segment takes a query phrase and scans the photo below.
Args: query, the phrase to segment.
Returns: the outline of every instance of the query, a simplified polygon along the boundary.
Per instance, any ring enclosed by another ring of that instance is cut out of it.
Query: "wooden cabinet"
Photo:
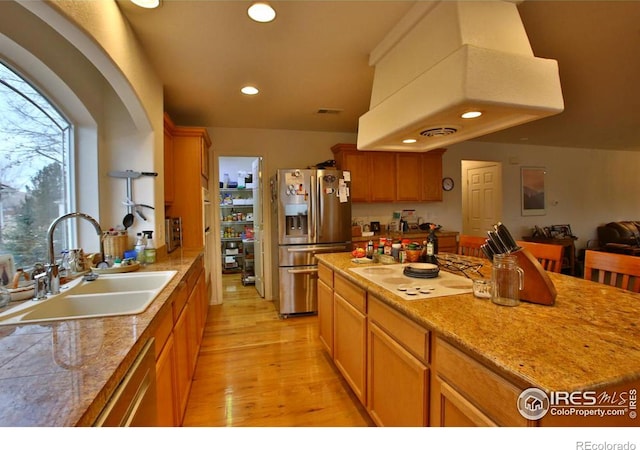
[[[423,153],[386,152],[372,151],[359,151],[354,144],[336,144],[332,148],[338,168],[351,171],[351,193],[353,202],[436,201],[442,201],[442,156],[446,149],[438,149]]]
[[[396,172],[397,168],[396,161],[396,154],[387,152],[369,152],[370,166],[370,202],[392,202],[398,200],[396,189]]]
[[[442,187],[442,180],[443,176],[442,169],[442,157],[446,149],[435,149],[425,153],[421,153],[422,178],[421,183],[422,188],[421,195],[421,201],[442,201],[443,196]]]
[[[333,323],[334,310],[333,309],[333,271],[323,265],[318,265],[318,283],[317,287],[319,332],[319,339],[331,357],[334,355],[333,334],[334,330]]]
[[[203,188],[208,188],[208,156],[208,152],[211,145],[211,141],[206,128],[175,126],[171,134],[173,141],[173,200],[168,207],[167,216],[182,217],[182,248],[187,249],[201,249],[205,246],[203,223]]]
[[[174,125],[169,116],[165,112],[164,117],[164,194],[164,201],[167,206],[174,201],[175,195],[174,183],[175,175],[174,166],[173,137]]]
[[[188,399],[202,337],[208,306],[206,302],[206,285],[202,258],[198,258],[185,277],[177,286],[166,306],[166,311],[160,312],[155,320],[157,324],[154,334],[155,340],[157,392],[158,426],[181,426]]]
[[[334,363],[361,402],[366,405],[366,334],[367,330],[366,309],[366,292],[336,273],[334,277],[334,315],[333,319],[334,333]]]
[[[397,197],[398,201],[422,201],[422,188],[423,178],[422,155],[419,153],[397,153],[396,160],[397,171],[395,179],[396,183]]]
[[[428,385],[429,332],[399,314],[374,297],[369,295],[367,375],[367,408],[372,419],[380,426],[428,426],[428,408],[429,404]]]
[[[175,381],[175,354],[173,333],[171,334],[166,342],[163,350],[159,355],[156,361],[157,404],[158,421],[157,425],[163,427],[171,427],[180,425],[177,419],[176,399],[174,387]]]
[[[524,388],[516,386],[478,361],[438,337],[435,341],[434,367],[436,375],[433,379],[431,405],[432,415],[431,424],[435,426],[525,426],[535,424],[522,417],[516,407],[518,397]]]

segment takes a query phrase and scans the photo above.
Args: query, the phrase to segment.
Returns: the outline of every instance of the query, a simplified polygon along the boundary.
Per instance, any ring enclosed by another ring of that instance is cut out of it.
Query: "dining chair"
[[[584,269],[584,279],[594,281],[638,293],[640,293],[640,257],[615,253],[603,252],[591,250],[586,250],[585,254]]]
[[[477,257],[486,258],[485,253],[481,250],[481,246],[487,241],[485,237],[466,235],[459,235],[458,249],[457,253],[460,255],[472,256]]]
[[[546,271],[560,273],[562,268],[564,246],[560,245],[523,241],[517,241],[516,243],[521,247],[525,248],[528,251],[537,259]]]

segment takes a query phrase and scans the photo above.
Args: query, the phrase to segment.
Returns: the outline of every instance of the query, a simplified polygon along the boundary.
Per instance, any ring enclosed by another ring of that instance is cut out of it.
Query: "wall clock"
[[[452,178],[450,177],[444,177],[442,181],[442,186],[443,190],[447,191],[451,191],[454,187],[454,182]]]

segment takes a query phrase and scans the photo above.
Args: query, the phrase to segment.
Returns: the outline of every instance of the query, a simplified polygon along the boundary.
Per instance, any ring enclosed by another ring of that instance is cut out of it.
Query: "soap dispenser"
[[[152,235],[154,231],[143,231],[143,233],[146,237],[146,244],[144,253],[145,261],[146,263],[151,264],[156,262],[156,250]]]

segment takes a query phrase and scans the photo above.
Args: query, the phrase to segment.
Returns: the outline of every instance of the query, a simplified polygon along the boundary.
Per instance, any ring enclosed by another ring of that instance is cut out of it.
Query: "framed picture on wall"
[[[546,215],[545,182],[545,169],[540,167],[521,167],[521,206],[522,216]]]

